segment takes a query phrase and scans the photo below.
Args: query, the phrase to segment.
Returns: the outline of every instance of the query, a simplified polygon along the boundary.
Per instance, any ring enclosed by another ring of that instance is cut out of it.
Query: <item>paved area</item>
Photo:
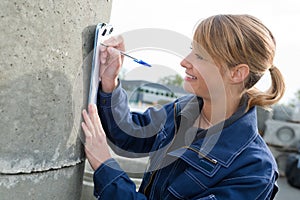
[[[286,178],[282,177],[280,177],[278,181],[279,189],[279,191],[276,196],[275,200],[296,200],[300,199],[300,189],[299,189],[292,187],[287,183]]]

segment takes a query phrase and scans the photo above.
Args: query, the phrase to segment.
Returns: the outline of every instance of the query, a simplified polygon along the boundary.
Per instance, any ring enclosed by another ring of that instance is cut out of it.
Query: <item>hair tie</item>
[[[272,65],[269,69],[270,73],[271,72],[277,67],[273,65]]]

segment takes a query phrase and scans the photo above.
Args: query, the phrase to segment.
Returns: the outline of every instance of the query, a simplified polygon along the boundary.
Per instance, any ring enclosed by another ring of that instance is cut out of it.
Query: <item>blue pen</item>
[[[130,58],[135,62],[148,67],[151,67],[151,65],[142,60],[135,58],[129,55],[124,52],[117,49],[115,50],[119,51],[119,53]],[[110,47],[109,46],[102,43],[99,44],[106,47]]]

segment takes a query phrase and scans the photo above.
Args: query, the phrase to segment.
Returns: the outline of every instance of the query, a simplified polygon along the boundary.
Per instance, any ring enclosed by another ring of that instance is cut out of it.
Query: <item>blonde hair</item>
[[[273,65],[273,61],[275,54],[276,43],[273,35],[267,27],[263,25],[261,21],[254,17],[249,15],[216,15],[203,20],[198,26],[194,35],[194,41],[197,45],[199,51],[205,51],[218,66],[231,68],[239,64],[248,64],[250,73],[244,82],[244,88],[249,97],[248,104],[248,109],[256,105],[264,107],[267,107],[278,102],[283,95],[285,90],[285,84],[281,73],[278,68]],[[272,81],[272,84],[268,91],[263,92],[253,87],[268,69],[269,69]]]

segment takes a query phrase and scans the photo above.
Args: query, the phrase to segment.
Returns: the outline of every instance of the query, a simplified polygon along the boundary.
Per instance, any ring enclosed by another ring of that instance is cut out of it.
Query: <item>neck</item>
[[[240,103],[241,97],[237,97],[229,96],[231,97],[226,97],[226,99],[222,98],[214,98],[217,100],[213,101],[210,99],[203,99],[204,103],[201,111],[199,123],[199,126],[206,129],[218,123],[227,119],[234,114],[237,110]]]

